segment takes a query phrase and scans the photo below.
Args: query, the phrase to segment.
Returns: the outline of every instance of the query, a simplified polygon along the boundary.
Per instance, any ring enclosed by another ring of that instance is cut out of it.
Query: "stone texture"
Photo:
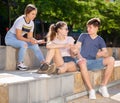
[[[79,97],[83,92],[87,92],[85,86],[85,85],[82,79],[81,74],[80,72],[64,73],[66,74],[56,75],[37,74],[36,74],[34,70],[29,70],[31,71],[22,72],[24,71],[8,71],[4,73],[0,73],[0,103],[56,103],[65,103],[65,97],[69,98],[69,96],[71,100],[77,98],[75,97]],[[95,88],[100,84],[102,75],[104,70],[99,71],[93,72],[89,71],[92,84]],[[113,73],[114,75],[112,76],[116,79],[111,79],[110,83],[120,80],[120,64],[115,67],[115,71]],[[85,93],[84,95],[86,95]]]
[[[115,80],[120,80],[120,67],[116,67],[114,71],[114,76]]]
[[[0,70],[4,70],[6,64],[5,60],[6,62],[5,54],[6,56],[6,51],[5,53],[6,49],[5,46],[0,46]]]
[[[69,73],[67,73],[68,74],[64,74],[62,77],[61,75],[61,94],[62,96],[72,94],[74,89],[74,78],[73,74]]]
[[[8,102],[9,100],[9,95],[8,92],[9,94],[8,90],[8,86],[6,84],[2,84],[2,86],[0,83],[0,103],[10,103]]]
[[[65,103],[65,102],[63,97],[59,97],[52,100],[49,100],[48,103]]]
[[[102,76],[103,70],[99,70],[101,71],[96,71],[92,72],[94,71],[89,71],[91,82],[93,86],[94,87],[100,85],[102,78]]]
[[[83,81],[82,77],[80,72],[76,72],[75,74],[74,72],[74,93],[78,93],[82,91],[85,91],[86,89],[86,88]]]
[[[0,69],[2,70],[6,69],[4,70],[16,70],[17,59],[18,49],[16,49],[10,46],[2,46],[4,47],[0,47],[0,57],[1,55],[0,62]],[[40,63],[39,61],[30,49],[28,49],[25,56],[24,61],[25,59],[25,64],[29,66],[30,67],[39,67]]]

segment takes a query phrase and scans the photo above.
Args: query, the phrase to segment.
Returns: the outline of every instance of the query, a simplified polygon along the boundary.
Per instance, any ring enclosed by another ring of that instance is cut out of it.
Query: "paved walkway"
[[[102,97],[97,91],[96,95],[97,93],[97,99],[96,100],[92,100],[88,99],[88,96],[81,97],[72,101],[68,102],[69,103],[120,103],[120,101],[115,100],[110,98],[106,98]],[[120,84],[117,85],[112,87],[108,89],[111,96],[113,96],[119,93],[120,93]],[[118,98],[120,98],[119,96]]]

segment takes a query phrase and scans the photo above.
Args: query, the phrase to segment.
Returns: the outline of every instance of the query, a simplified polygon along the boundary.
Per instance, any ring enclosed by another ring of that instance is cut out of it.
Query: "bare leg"
[[[74,62],[72,62],[64,63],[64,61],[60,52],[59,49],[49,49],[47,53],[46,60],[47,63],[49,64],[51,62],[52,58],[53,60],[56,65],[60,70],[59,73],[65,73],[67,70],[69,72],[76,71],[76,67]]]
[[[102,82],[101,85],[107,85],[109,79],[113,71],[114,67],[114,58],[112,57],[107,57],[109,58],[105,58],[103,61],[103,64],[107,66],[105,70],[104,77]]]
[[[86,64],[86,60],[84,58],[83,60],[78,62],[78,64],[80,68],[80,69],[83,79],[85,82],[89,90],[92,90],[93,89],[92,85],[90,81],[90,77],[88,72]]]

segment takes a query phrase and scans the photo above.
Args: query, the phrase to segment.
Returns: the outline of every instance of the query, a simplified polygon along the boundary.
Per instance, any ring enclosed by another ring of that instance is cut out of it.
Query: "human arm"
[[[59,48],[57,49],[62,48],[69,48],[70,46],[70,44],[57,44],[51,41],[52,42],[47,43],[46,48],[49,49],[54,48],[52,49]]]
[[[104,57],[108,57],[109,55],[108,50],[107,52],[107,48],[103,48],[97,52],[96,56],[97,58]]]
[[[33,44],[37,43],[37,41],[34,37],[33,39],[33,33],[32,32],[28,32],[27,34],[27,38],[24,37],[20,34],[22,34],[22,30],[18,29],[16,29],[16,37],[19,41],[20,40],[27,42],[31,42]]]
[[[81,43],[82,42],[77,42],[75,45],[71,46],[70,53],[71,51],[71,56],[73,57],[77,57],[79,59],[83,58],[80,53]]]

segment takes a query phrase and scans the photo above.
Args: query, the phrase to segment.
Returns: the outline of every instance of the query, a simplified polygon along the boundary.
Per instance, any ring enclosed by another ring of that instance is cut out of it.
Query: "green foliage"
[[[115,0],[115,2],[107,2],[104,0],[9,0],[10,4],[11,4],[12,1],[16,2],[17,6],[15,7],[14,5],[10,5],[11,16],[11,20],[13,20],[18,16],[22,14],[23,14],[25,6],[29,3],[32,3],[36,5],[38,9],[37,19],[38,19],[42,22],[52,23],[62,20],[66,21],[71,28],[75,30],[79,30],[77,29],[84,31],[86,30],[86,22],[91,18],[95,17],[99,17],[101,20],[101,26],[99,34],[101,35],[105,33],[107,34],[106,37],[107,38],[108,33],[109,35],[109,37],[113,38],[112,33],[114,33],[118,35],[115,35],[119,37],[120,33],[120,0]]]

